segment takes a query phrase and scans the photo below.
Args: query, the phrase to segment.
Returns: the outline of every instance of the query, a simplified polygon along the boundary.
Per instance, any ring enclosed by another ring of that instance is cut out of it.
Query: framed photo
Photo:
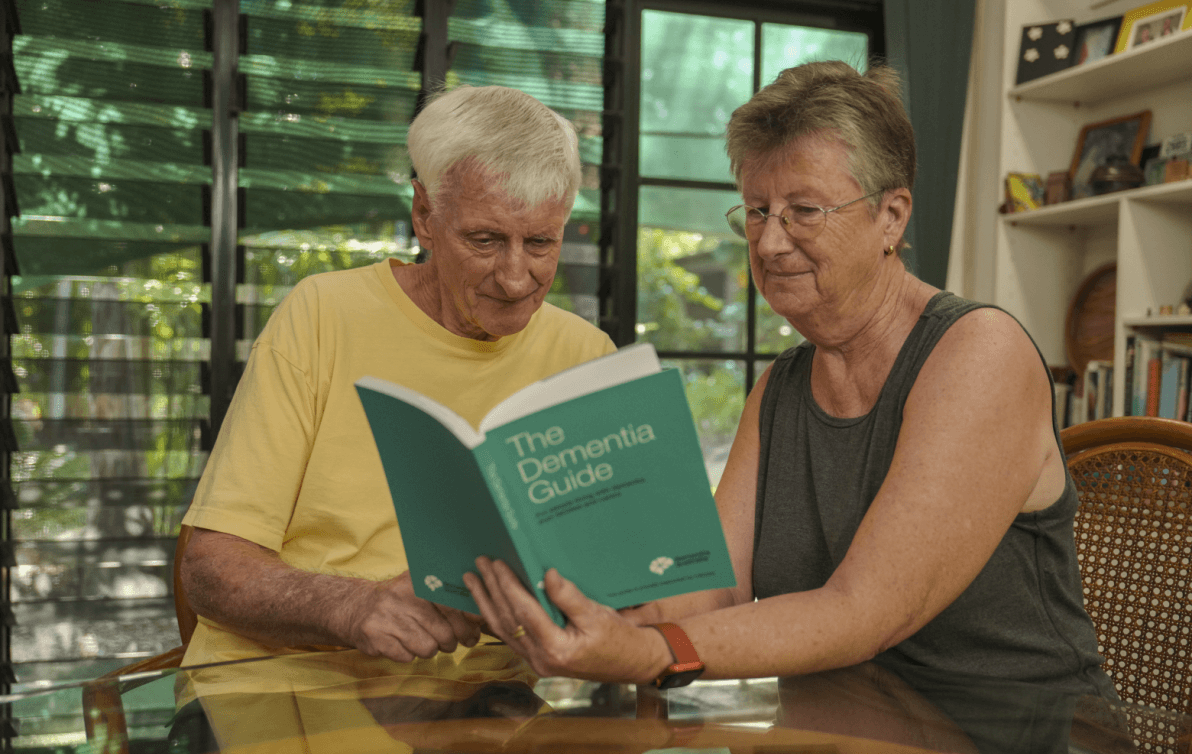
[[[1090,181],[1092,173],[1099,166],[1118,161],[1127,161],[1139,166],[1149,130],[1152,114],[1150,110],[1083,126],[1079,136],[1070,171],[1072,178],[1072,199],[1079,199],[1095,195]]]
[[[1029,25],[1022,28],[1016,78],[1017,85],[1063,70],[1071,66],[1075,59],[1072,54],[1075,37],[1075,23],[1071,20],[1063,20],[1055,22]]]
[[[1159,0],[1135,8],[1125,13],[1114,51],[1119,52],[1138,47],[1188,28],[1192,22],[1192,14],[1188,13],[1190,0]]]
[[[1123,16],[1117,16],[1076,26],[1074,44],[1075,59],[1074,66],[1102,59],[1112,54],[1119,34]]]

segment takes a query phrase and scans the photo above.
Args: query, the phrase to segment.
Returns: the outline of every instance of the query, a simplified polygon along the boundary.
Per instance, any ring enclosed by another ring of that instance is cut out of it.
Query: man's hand
[[[352,605],[344,605],[348,623],[341,633],[355,648],[370,656],[382,655],[399,662],[411,662],[415,657],[429,658],[440,652],[453,652],[459,644],[472,648],[479,640],[482,621],[480,617],[423,600],[415,596],[409,571],[393,579],[364,585],[358,590]]]

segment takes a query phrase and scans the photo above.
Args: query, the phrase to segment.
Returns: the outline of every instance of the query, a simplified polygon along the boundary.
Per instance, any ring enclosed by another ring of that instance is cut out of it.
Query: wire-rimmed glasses
[[[738,205],[730,209],[725,216],[730,228],[740,237],[753,241],[760,237],[767,221],[771,217],[778,217],[787,233],[798,240],[807,240],[818,235],[826,224],[828,215],[853,204],[883,193],[883,189],[831,208],[802,204],[789,204],[778,213],[772,213],[744,204]]]

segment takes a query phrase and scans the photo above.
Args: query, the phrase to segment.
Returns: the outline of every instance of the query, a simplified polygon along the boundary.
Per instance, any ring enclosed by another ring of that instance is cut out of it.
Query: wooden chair
[[[122,694],[145,681],[118,681],[119,677],[141,672],[179,667],[197,624],[197,615],[188,603],[181,582],[180,571],[183,554],[193,533],[193,527],[182,525],[177,539],[173,569],[174,599],[181,643],[179,647],[110,672],[83,687],[83,708],[87,740],[106,754],[128,754],[127,726],[122,703]]]
[[[1063,430],[1060,439],[1081,500],[1075,520],[1075,538],[1084,589],[1085,606],[1095,625],[1105,666],[1123,701],[1186,713],[1192,712],[1192,593],[1188,592],[1192,562],[1192,424],[1153,417],[1119,417],[1083,423]],[[1134,735],[1152,751],[1189,751],[1189,742],[1173,739],[1168,730],[1140,730],[1136,724]]]

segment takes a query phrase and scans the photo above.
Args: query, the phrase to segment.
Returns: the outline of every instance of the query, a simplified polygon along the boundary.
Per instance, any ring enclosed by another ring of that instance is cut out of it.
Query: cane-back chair
[[[1095,623],[1104,666],[1124,701],[1185,713],[1192,712],[1192,602],[1188,578],[1192,562],[1192,424],[1153,417],[1118,417],[1084,423],[1062,430],[1061,437],[1069,469],[1081,496],[1075,523],[1075,537],[1084,590],[1085,607]],[[1173,742],[1165,731],[1135,731],[1136,736],[1156,751],[1188,751],[1187,742]]]

